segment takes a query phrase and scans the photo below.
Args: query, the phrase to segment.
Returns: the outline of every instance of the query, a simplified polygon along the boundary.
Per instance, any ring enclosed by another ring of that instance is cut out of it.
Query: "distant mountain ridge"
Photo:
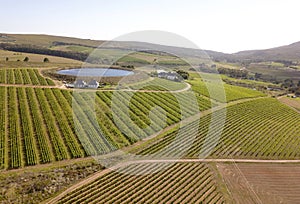
[[[289,45],[282,46],[269,49],[259,50],[240,51],[232,55],[234,56],[241,59],[264,60],[272,61],[280,59],[281,60],[300,60],[300,42],[296,42]]]
[[[242,61],[246,60],[263,61],[289,60],[292,61],[300,61],[300,42],[296,42],[292,44],[273,48],[269,49],[259,50],[252,50],[242,51],[232,54],[228,54],[220,52],[209,50],[200,50],[189,48],[184,48],[169,46],[155,44],[142,42],[127,42],[115,41],[112,43],[115,48],[122,49],[134,49],[138,48],[152,50],[160,50],[158,49],[166,50],[171,52],[174,51],[181,54],[191,56],[203,55],[204,52],[214,60],[225,61]],[[49,49],[56,44],[61,43],[72,45],[78,45],[90,47],[97,47],[107,41],[101,40],[82,39],[78,38],[57,36],[50,35],[28,34],[10,34],[0,33],[0,43],[24,44],[38,46]]]

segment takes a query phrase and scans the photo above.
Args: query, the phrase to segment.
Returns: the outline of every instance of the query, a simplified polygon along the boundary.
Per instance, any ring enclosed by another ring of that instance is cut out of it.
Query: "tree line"
[[[87,59],[88,55],[87,53],[83,53],[70,51],[66,52],[66,51],[55,50],[51,50],[46,48],[36,46],[28,45],[24,45],[5,43],[1,43],[0,45],[0,49],[11,51],[20,52],[32,53],[37,54],[49,55],[54,56],[68,58],[81,61],[85,61]]]
[[[291,79],[285,79],[282,84],[281,86],[286,89],[291,93],[295,93],[296,95],[300,96],[300,80],[296,83]]]
[[[246,70],[229,69],[227,69],[229,68],[219,68],[217,69],[220,74],[223,74],[233,78],[240,78],[247,79],[248,77],[248,71]]]

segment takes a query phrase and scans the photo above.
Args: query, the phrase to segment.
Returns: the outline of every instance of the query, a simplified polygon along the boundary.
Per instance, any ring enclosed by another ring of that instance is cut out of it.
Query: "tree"
[[[218,68],[218,72],[221,74],[224,74],[230,77],[237,78],[248,78],[248,71],[246,70],[238,70],[226,68]]]
[[[262,74],[260,73],[255,73],[255,79],[257,79],[261,78]]]
[[[43,62],[46,63],[50,62],[49,61],[49,59],[48,58],[44,58]]]
[[[23,61],[26,62],[30,61],[29,60],[28,56],[27,58],[26,56]]]
[[[187,79],[189,78],[189,73],[185,71],[181,70],[177,70],[177,72],[176,70],[177,74],[179,74],[182,78],[186,80]]]
[[[300,88],[298,88],[297,90],[296,88],[295,94],[296,96],[300,96]]]
[[[293,81],[294,80],[289,79],[285,79],[283,83],[282,82],[282,87],[286,88],[290,88],[295,87],[295,85]]]

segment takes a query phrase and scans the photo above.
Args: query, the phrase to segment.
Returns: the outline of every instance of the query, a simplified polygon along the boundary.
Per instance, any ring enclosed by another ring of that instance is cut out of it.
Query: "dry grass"
[[[82,62],[77,60],[69,59],[61,57],[57,57],[53,56],[36,54],[27,53],[15,52],[10,51],[0,50],[0,61],[2,62],[6,62],[6,57],[10,58],[9,59],[8,63],[13,61],[15,62],[18,60],[23,61],[25,57],[29,57],[29,62],[41,62],[43,63],[44,58],[48,58],[50,61],[50,63],[68,63],[77,64],[81,64]]]
[[[32,44],[34,45],[47,47],[51,46],[54,41],[63,42],[73,44],[82,44],[90,46],[98,46],[104,41],[99,41],[86,39],[82,39],[69,37],[57,36],[48,35],[30,34],[5,34],[6,38],[4,38],[0,39],[0,41],[5,42],[13,42],[19,44]]]

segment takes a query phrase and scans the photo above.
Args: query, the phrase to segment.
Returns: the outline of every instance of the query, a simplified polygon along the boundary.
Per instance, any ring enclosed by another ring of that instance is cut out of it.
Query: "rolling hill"
[[[106,41],[101,40],[97,40],[83,39],[67,37],[47,35],[29,34],[6,34],[0,33],[0,44],[6,43],[18,45],[33,45],[39,47],[55,50],[74,51],[74,46],[77,46],[75,51],[79,51],[77,52],[88,50],[88,48],[96,48],[100,45]],[[214,59],[223,60],[230,58],[230,55],[225,53],[208,50],[201,50],[189,48],[184,48],[169,46],[147,43],[143,42],[125,41],[114,41],[109,44],[109,48],[117,49],[144,50],[152,51],[163,50],[166,52],[172,53],[183,56],[194,57],[206,55]]]
[[[177,47],[154,44],[142,42],[126,41],[114,41],[109,44],[109,49],[124,50],[146,50],[155,54],[163,54],[161,53],[157,53],[157,50],[164,50],[165,52],[172,53],[182,56],[195,57],[204,56],[208,55],[211,59],[221,61],[242,61],[246,60],[265,61],[274,61],[278,60],[293,61],[300,61],[300,42],[296,42],[292,44],[263,50],[253,50],[241,51],[233,54],[229,54],[210,50],[203,50],[188,48]],[[108,41],[100,40],[82,39],[78,38],[58,36],[33,34],[8,34],[0,33],[0,44],[29,45],[33,45],[41,48],[67,52],[89,53],[103,43]]]
[[[296,61],[300,59],[300,42],[297,42],[292,44],[264,50],[255,50],[243,51],[233,54],[233,56],[239,59],[243,59],[260,60],[266,61],[285,60],[296,60]]]

